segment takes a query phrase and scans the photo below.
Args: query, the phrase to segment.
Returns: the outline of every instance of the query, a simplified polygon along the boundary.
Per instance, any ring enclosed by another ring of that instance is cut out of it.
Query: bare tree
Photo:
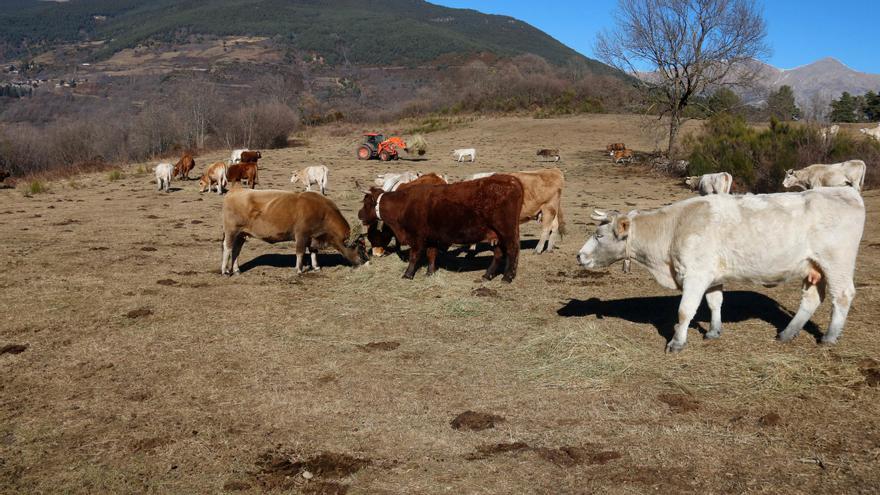
[[[676,137],[684,119],[684,110],[693,96],[704,94],[708,88],[729,85],[741,84],[753,77],[757,65],[751,62],[769,53],[765,43],[766,27],[763,18],[753,0],[620,0],[615,17],[616,25],[614,30],[598,34],[595,53],[606,63],[637,77],[641,86],[652,95],[661,118],[669,117],[668,153],[672,152]],[[641,72],[651,72],[649,77],[638,77]]]

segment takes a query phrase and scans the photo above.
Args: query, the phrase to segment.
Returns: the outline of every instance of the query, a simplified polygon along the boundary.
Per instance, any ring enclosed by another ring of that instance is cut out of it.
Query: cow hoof
[[[666,347],[666,353],[671,354],[676,354],[682,351],[686,345],[686,343],[682,344],[675,343],[674,341],[670,341]]]
[[[512,283],[514,277],[510,276],[503,276],[502,278],[502,282],[505,283]]]
[[[312,269],[315,271],[321,271],[321,267],[317,267],[317,266]]]
[[[704,339],[708,340],[712,340],[719,339],[721,336],[721,331],[709,331],[704,335]]]
[[[780,333],[776,336],[776,340],[781,343],[789,343],[795,338],[796,334],[787,334],[783,332],[784,333]]]
[[[828,339],[824,336],[820,342],[820,346],[826,347],[830,347],[836,345],[838,340],[834,339]]]
[[[413,274],[409,274],[405,273],[402,278],[406,280],[413,280],[414,276]]]

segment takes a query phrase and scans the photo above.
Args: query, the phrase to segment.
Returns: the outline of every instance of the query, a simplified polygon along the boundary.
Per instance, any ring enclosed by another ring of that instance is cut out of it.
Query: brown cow
[[[227,180],[229,184],[236,182],[243,184],[243,180],[247,180],[250,189],[254,189],[257,183],[258,167],[256,162],[242,162],[228,166],[226,173]]]
[[[275,190],[263,190],[259,191],[237,188],[230,191],[224,200],[222,213],[224,233],[221,274],[239,273],[238,256],[247,237],[257,237],[269,243],[295,241],[296,265],[297,274],[302,272],[303,259],[308,247],[311,251],[312,268],[318,270],[316,251],[328,245],[334,247],[353,265],[361,265],[366,258],[363,241],[361,237],[351,244],[346,243],[350,233],[350,226],[334,203],[329,199],[319,194],[310,192],[299,193]]]
[[[179,178],[189,180],[189,174],[195,167],[195,162],[193,156],[189,153],[184,153],[180,160],[176,163],[174,167],[173,174],[174,178]]]
[[[260,151],[242,151],[239,162],[244,163],[256,163],[262,157]]]
[[[423,256],[427,254],[429,275],[436,271],[436,257],[439,250],[444,250],[454,244],[473,244],[494,235],[498,240],[492,261],[483,278],[490,281],[500,270],[502,257],[506,256],[503,281],[510,282],[516,277],[519,249],[519,219],[523,196],[523,187],[519,180],[512,176],[499,174],[486,178],[446,185],[420,185],[388,193],[375,186],[366,192],[358,217],[366,228],[382,220],[391,228],[402,244],[411,246],[408,266],[402,278],[412,279]]]
[[[388,225],[384,225],[380,228],[378,223],[370,225],[367,236],[371,246],[373,256],[383,256],[392,239],[396,239],[393,231]],[[409,182],[399,183],[395,190],[404,190],[417,185],[437,185],[448,184],[448,181],[441,176],[435,173],[429,173]],[[400,244],[398,239],[398,248]]]
[[[614,163],[618,164],[624,161],[631,162],[634,156],[632,150],[626,149],[622,150],[616,150],[612,152],[613,159]]]
[[[613,143],[606,146],[606,150],[609,154],[609,156],[612,156],[614,151],[622,151],[627,149],[625,144],[623,143]]]
[[[6,169],[0,168],[0,182],[6,181],[4,180],[9,177],[10,177],[10,174]]]

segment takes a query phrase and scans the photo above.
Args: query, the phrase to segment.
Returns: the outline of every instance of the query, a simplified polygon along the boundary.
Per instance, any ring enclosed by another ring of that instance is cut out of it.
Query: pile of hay
[[[424,137],[420,134],[416,134],[409,140],[407,149],[408,153],[416,153],[420,156],[426,154],[427,150],[427,143]]]

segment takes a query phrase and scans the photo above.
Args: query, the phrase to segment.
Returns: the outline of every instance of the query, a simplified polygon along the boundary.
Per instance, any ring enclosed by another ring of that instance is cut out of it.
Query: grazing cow
[[[511,176],[501,174],[482,179],[445,185],[421,185],[387,193],[376,186],[365,192],[363,206],[358,215],[366,230],[381,220],[391,228],[401,243],[411,246],[408,266],[403,277],[411,280],[423,257],[427,254],[429,275],[436,271],[436,259],[438,252],[454,244],[473,244],[494,235],[497,239],[493,260],[483,276],[484,280],[490,280],[498,274],[503,256],[507,257],[503,279],[506,283],[515,279],[519,252],[519,215],[522,208],[523,188],[519,180]]]
[[[537,151],[537,156],[542,157],[546,159],[548,158],[552,158],[554,162],[558,162],[560,160],[560,156],[559,149],[541,149]]]
[[[613,156],[615,151],[623,151],[627,149],[625,144],[623,143],[611,143],[606,146],[606,151],[608,152],[609,156]]]
[[[711,327],[705,338],[718,338],[721,333],[722,284],[733,282],[748,282],[771,286],[793,280],[803,281],[803,294],[799,310],[785,329],[778,334],[778,340],[789,341],[796,336],[825,297],[826,290],[830,293],[833,308],[830,326],[822,341],[827,344],[837,343],[855,293],[853,278],[856,258],[865,222],[865,206],[858,192],[850,188],[821,188],[802,192],[759,195],[713,195],[690,198],[653,211],[632,211],[627,214],[596,211],[591,217],[601,222],[594,236],[590,237],[578,254],[579,263],[589,269],[606,267],[623,259],[626,272],[631,259],[643,264],[663,287],[682,290],[674,336],[667,345],[667,352],[678,352],[686,346],[687,330],[704,294],[711,312]]]
[[[320,187],[321,194],[326,195],[325,191],[328,181],[329,169],[323,165],[317,166],[310,166],[293,173],[290,180],[291,183],[301,182],[307,187],[307,191],[311,191],[311,186],[313,183]]]
[[[199,181],[199,188],[200,192],[207,192],[211,191],[212,187],[216,185],[216,190],[218,194],[222,194],[223,190],[227,187],[227,176],[226,178],[227,165],[222,162],[216,162],[207,168]]]
[[[784,188],[800,187],[804,189],[813,189],[819,187],[834,187],[851,186],[859,191],[863,188],[866,171],[866,164],[861,160],[850,160],[845,162],[833,164],[814,164],[799,170],[787,170],[783,184]]]
[[[819,132],[823,142],[828,142],[828,140],[834,138],[839,132],[841,126],[834,124],[829,127],[821,128]]]
[[[241,156],[243,152],[249,151],[249,149],[245,148],[243,149],[236,149],[232,151],[228,164],[232,164],[237,163],[241,161]]]
[[[159,164],[154,168],[157,185],[157,190],[162,191],[169,192],[174,169],[174,165],[164,162]]]
[[[628,162],[632,161],[634,156],[632,150],[625,149],[623,150],[618,150],[612,151],[613,160],[616,165],[624,161]]]
[[[699,191],[700,195],[719,194],[729,194],[733,183],[732,175],[726,172],[707,174],[699,176],[694,176],[686,177],[684,182],[690,189]]]
[[[239,274],[238,257],[247,237],[255,237],[269,243],[295,241],[296,273],[302,273],[305,253],[310,249],[312,268],[318,270],[316,251],[327,246],[335,247],[352,265],[359,266],[366,259],[362,236],[349,245],[350,226],[334,203],[324,196],[311,192],[297,193],[288,191],[233,189],[224,200],[222,212],[224,233],[221,274]]]
[[[389,173],[378,175],[375,184],[382,187],[384,191],[388,192],[396,190],[401,185],[417,180],[421,175],[420,173],[411,171],[400,173]]]
[[[232,165],[227,168],[226,175],[227,183],[230,184],[237,182],[243,184],[243,181],[246,180],[250,189],[254,189],[257,183],[258,169],[257,163],[253,162],[243,162],[245,161]]]
[[[876,128],[863,128],[859,130],[861,133],[866,135],[876,140],[880,141],[880,123]]]
[[[466,156],[470,162],[474,162],[476,158],[476,149],[472,148],[466,148],[464,149],[457,149],[452,152],[454,161],[455,160],[458,162],[462,162],[465,160]]]
[[[178,178],[182,179],[189,180],[189,174],[195,167],[195,162],[193,156],[189,153],[185,153],[174,166],[174,178]]]
[[[0,182],[2,182],[6,180],[11,175],[6,169],[2,168],[0,168]]]
[[[380,227],[377,223],[370,225],[367,235],[374,256],[383,256],[392,239],[396,239],[393,230],[387,224]],[[419,185],[437,185],[448,184],[448,181],[443,177],[435,173],[429,173],[408,182],[397,182],[392,190],[405,190],[411,187]],[[389,190],[382,188],[386,192],[390,192]],[[398,239],[398,248],[400,243]]]
[[[242,151],[239,158],[239,163],[256,163],[262,156],[260,151],[251,151]]]

